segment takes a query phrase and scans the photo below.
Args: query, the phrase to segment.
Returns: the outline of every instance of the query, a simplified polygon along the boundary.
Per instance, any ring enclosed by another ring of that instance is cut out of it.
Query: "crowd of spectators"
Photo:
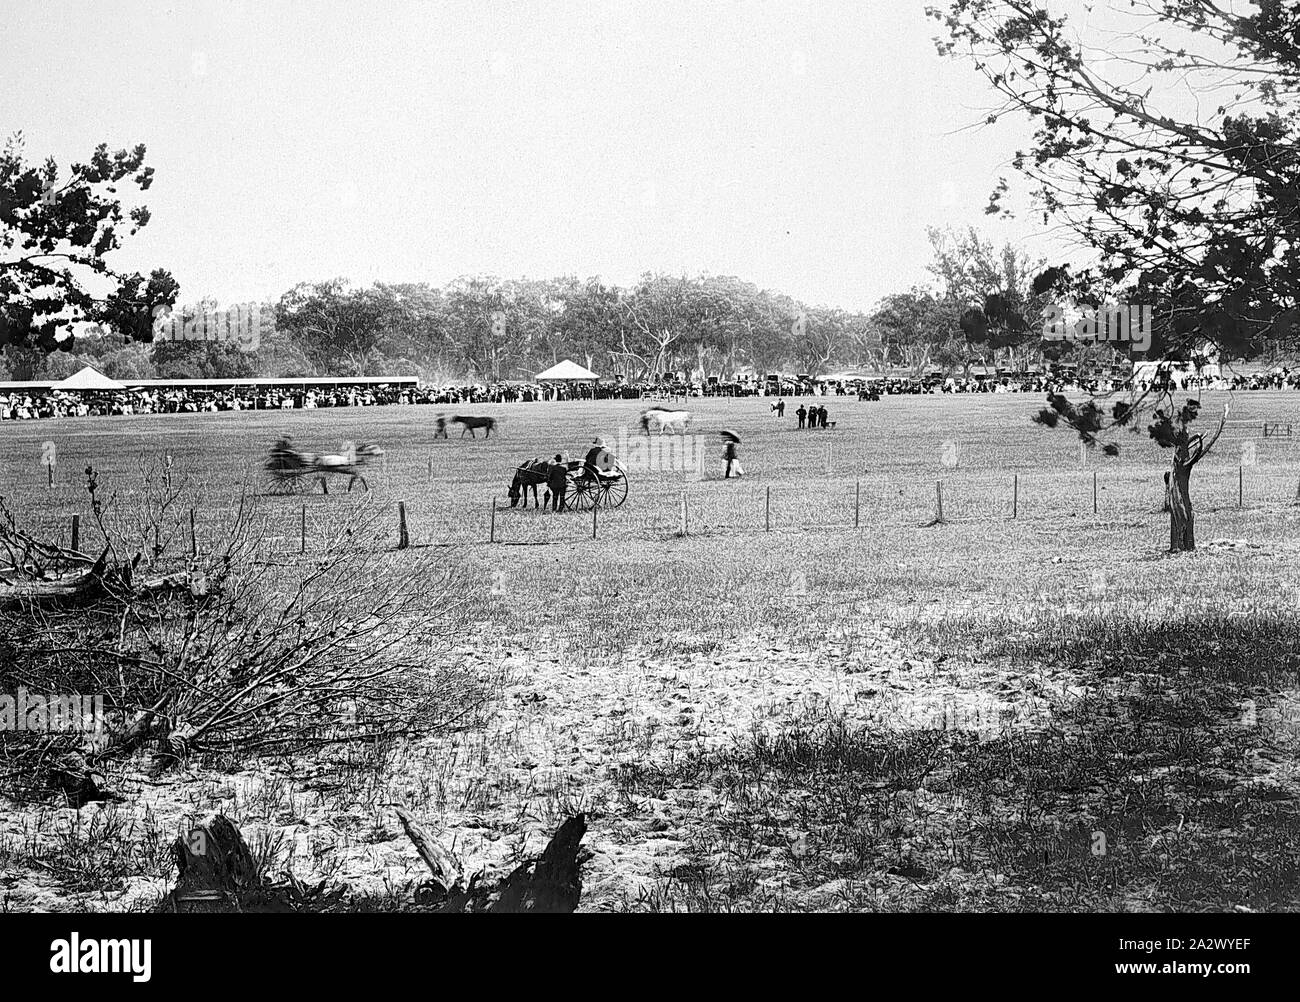
[[[1230,384],[1231,388],[1235,390],[1255,390],[1266,389],[1275,390],[1300,388],[1300,370],[1292,370],[1279,367],[1267,372],[1234,376]]]
[[[1195,373],[1191,371],[1167,373],[1157,378],[1136,378],[1117,374],[1089,377],[1046,375],[988,378],[927,377],[920,379],[867,380],[858,394],[862,398],[869,393],[898,394],[1024,393],[1099,394],[1135,388],[1141,390],[1156,386],[1166,386],[1177,391],[1292,389],[1300,388],[1300,372],[1285,371],[1231,377]]]
[[[343,387],[331,389],[307,389],[283,387],[148,389],[86,393],[49,391],[0,394],[0,420],[18,420],[53,417],[130,415],[164,413],[188,413],[266,409],[318,408],[433,402],[427,399],[416,399],[429,394],[414,387],[395,386]]]
[[[305,388],[298,386],[261,386],[206,388],[157,388],[91,393],[48,391],[0,392],[0,420],[23,420],[56,417],[371,406],[406,404],[456,405],[592,399],[659,399],[717,395],[856,396],[861,400],[878,400],[881,395],[983,393],[1103,393],[1131,388],[1135,380],[1117,375],[1089,378],[1049,375],[1030,375],[968,378],[933,375],[919,378],[895,377],[813,382],[778,381],[742,384],[599,383],[539,384],[518,382],[443,387],[394,384]],[[1280,368],[1247,375],[1217,376],[1175,372],[1168,380],[1174,390],[1259,390],[1300,389],[1300,370]],[[1136,387],[1142,390],[1151,384],[1142,380]]]
[[[454,405],[548,401],[576,399],[640,397],[640,389],[618,385],[546,385],[522,383],[503,383],[494,385],[428,386],[401,384],[315,388],[263,386],[207,388],[155,388],[87,393],[43,390],[0,392],[0,420],[24,420],[53,417],[129,415],[278,409],[283,410],[409,404]]]

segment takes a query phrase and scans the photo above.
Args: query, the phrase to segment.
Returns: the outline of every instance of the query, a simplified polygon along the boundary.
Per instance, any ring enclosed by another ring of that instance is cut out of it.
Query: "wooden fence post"
[[[399,517],[399,535],[398,548],[403,549],[409,547],[409,539],[406,516],[405,501],[400,499],[398,503]],[[304,509],[304,518],[305,516],[305,507]]]
[[[494,496],[491,503],[489,534],[489,543],[495,543],[495,515],[497,504],[497,500]]]
[[[861,484],[860,479],[856,482],[855,493],[854,527],[859,529],[860,523],[860,492]]]
[[[1244,506],[1244,465],[1239,464],[1239,490],[1238,507],[1241,508]]]
[[[195,520],[195,510],[192,506],[189,511],[189,522],[190,534],[191,552],[192,556],[197,556],[197,544]]]
[[[688,507],[687,494],[683,492],[681,500],[681,535],[684,536],[688,535],[689,526],[688,517]]]
[[[770,512],[771,486],[766,486],[765,511],[765,531],[770,531]],[[1300,485],[1298,485],[1297,493],[1297,497],[1300,498]]]
[[[305,554],[306,550],[307,522],[307,506],[303,504],[301,510],[300,543],[300,554]]]
[[[1018,510],[1018,473],[1013,476],[1013,506],[1012,517],[1014,520],[1017,516]]]
[[[593,502],[592,513],[592,538],[597,539],[597,517],[598,505]]]
[[[78,513],[73,513],[71,523],[71,550],[74,552],[79,552],[79,527],[80,517]]]
[[[1093,512],[1094,515],[1098,514],[1098,490],[1097,479],[1098,475],[1096,471],[1094,471],[1092,477],[1092,490]]]
[[[937,514],[936,521],[940,523],[944,521],[942,497],[942,485],[941,481],[936,481],[937,503]]]

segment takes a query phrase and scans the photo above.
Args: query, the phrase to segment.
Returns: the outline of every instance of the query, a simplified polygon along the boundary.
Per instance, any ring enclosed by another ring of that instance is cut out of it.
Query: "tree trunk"
[[[1190,493],[1190,478],[1192,465],[1175,459],[1169,485],[1168,504],[1170,515],[1170,552],[1195,551],[1194,526],[1194,516]]]
[[[224,815],[213,815],[174,841],[171,854],[178,867],[178,883],[158,907],[159,912],[213,912],[281,910],[273,907],[269,908],[264,886],[251,852],[237,828]]]

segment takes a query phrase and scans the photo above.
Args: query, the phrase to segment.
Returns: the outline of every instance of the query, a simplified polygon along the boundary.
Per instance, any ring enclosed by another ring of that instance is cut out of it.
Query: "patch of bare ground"
[[[757,731],[718,750],[696,750],[665,766],[645,762],[626,769],[619,786],[627,795],[656,798],[684,788],[708,791],[685,836],[685,859],[624,907],[655,910],[1270,910],[1295,908],[1300,898],[1296,703],[1293,624],[1210,621],[1142,629],[1130,624],[1099,624],[1072,643],[1007,644],[1058,665],[1062,684],[1043,695],[1047,704],[1033,727],[898,728],[829,706],[800,713],[775,735]]]
[[[811,714],[841,715],[865,725],[927,728],[1029,726],[1046,703],[1034,691],[1065,691],[1069,679],[1057,671],[1028,682],[990,664],[910,659],[887,628],[806,650],[775,639],[732,642],[720,649],[670,655],[629,652],[583,666],[512,650],[489,655],[464,646],[451,653],[463,665],[475,663],[507,680],[492,711],[477,725],[419,742],[393,742],[325,756],[286,758],[259,769],[224,772],[219,763],[189,764],[158,778],[127,768],[109,778],[123,800],[76,809],[38,806],[9,811],[0,823],[0,850],[11,864],[27,864],[27,878],[6,880],[12,908],[130,907],[161,895],[168,869],[165,852],[147,860],[124,850],[133,841],[163,847],[206,812],[221,810],[237,823],[253,845],[305,880],[341,879],[363,894],[391,893],[422,876],[421,866],[391,807],[408,806],[472,868],[506,869],[542,844],[563,816],[586,810],[591,823],[584,909],[611,907],[685,861],[693,816],[713,799],[709,789],[697,785],[650,797],[622,788],[627,769],[670,766],[687,755],[719,749],[756,734],[774,735]],[[40,863],[60,845],[85,847],[99,845],[98,855],[123,857],[118,881],[101,871],[94,902],[57,862]]]
[[[1285,681],[1290,631],[1212,625],[1194,648],[1179,647],[1177,633],[1133,629],[1113,648],[1121,623],[1070,644],[1020,638],[970,657],[931,656],[885,627],[861,629],[804,650],[776,638],[682,645],[680,654],[628,652],[580,664],[518,650],[456,649],[455,659],[506,680],[490,712],[461,729],[421,741],[391,741],[239,770],[213,759],[154,778],[127,767],[109,779],[124,799],[80,809],[31,806],[5,813],[0,827],[4,906],[16,910],[144,908],[165,894],[171,869],[162,848],[206,812],[221,811],[238,824],[267,871],[346,883],[363,907],[402,908],[427,874],[393,810],[405,806],[471,870],[497,878],[540,849],[560,820],[583,810],[590,826],[581,910],[985,910],[1286,908],[1297,905],[1297,690]]]

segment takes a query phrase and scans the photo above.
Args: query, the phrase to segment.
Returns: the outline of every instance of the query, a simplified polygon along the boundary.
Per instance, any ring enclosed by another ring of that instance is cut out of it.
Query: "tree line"
[[[244,351],[229,341],[156,338],[158,313],[173,309],[181,322],[220,312],[222,305],[210,299],[175,306],[180,289],[166,272],[122,278],[124,288],[100,306],[90,302],[79,327],[67,323],[57,338],[34,328],[25,339],[13,324],[0,356],[0,379],[59,379],[90,363],[117,380],[417,374],[433,382],[523,380],[567,357],[601,374],[640,383],[690,373],[716,375],[727,383],[743,372],[821,375],[842,368],[921,374],[932,366],[961,375],[975,365],[1000,364],[1018,368],[1076,350],[1081,360],[1109,354],[1108,348],[1045,342],[1031,322],[1014,331],[993,332],[971,321],[993,299],[1039,318],[1045,299],[1028,288],[1034,265],[1012,246],[997,248],[973,230],[930,230],[933,255],[928,283],[888,296],[868,312],[814,305],[732,276],[645,274],[631,288],[608,284],[599,278],[505,279],[488,276],[461,277],[441,288],[427,283],[384,283],[356,287],[344,279],[300,283],[261,309],[265,322],[256,351]],[[121,300],[133,296],[150,307],[151,317],[121,309]]]

